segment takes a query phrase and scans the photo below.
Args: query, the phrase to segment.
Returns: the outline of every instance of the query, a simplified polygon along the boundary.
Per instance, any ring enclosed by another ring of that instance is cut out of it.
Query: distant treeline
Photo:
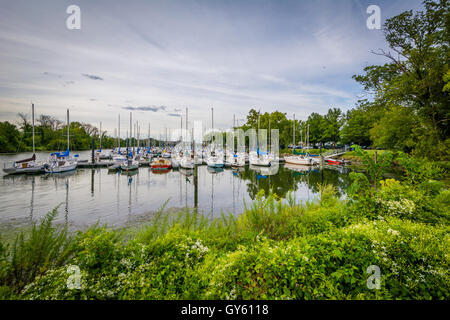
[[[36,150],[41,151],[64,150],[67,148],[67,126],[63,121],[47,115],[41,115],[36,119],[35,128],[35,142]],[[32,127],[31,123],[25,114],[19,113],[18,115],[20,120],[18,125],[5,121],[0,123],[0,152],[5,153],[32,151]],[[100,148],[100,130],[96,127],[90,124],[75,122],[70,123],[70,150],[86,150],[91,148],[93,137],[96,149]],[[104,130],[101,134],[102,137],[101,142],[102,148],[107,149],[114,148],[117,144],[117,139],[108,136]],[[126,141],[121,138],[121,146],[126,146]],[[140,143],[145,145],[147,141]],[[135,140],[131,141],[134,145]],[[151,143],[155,144],[154,139]]]

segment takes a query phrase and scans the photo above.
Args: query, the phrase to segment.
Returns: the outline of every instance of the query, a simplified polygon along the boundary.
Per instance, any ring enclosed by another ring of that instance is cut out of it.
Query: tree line
[[[449,160],[450,151],[450,128],[448,124],[450,116],[450,72],[449,68],[450,56],[449,44],[450,34],[450,7],[449,0],[432,1],[426,0],[422,3],[426,10],[414,12],[410,10],[386,20],[383,29],[388,49],[380,49],[372,53],[385,57],[387,61],[384,65],[375,65],[364,67],[363,74],[352,77],[364,87],[366,97],[357,102],[355,107],[344,113],[338,108],[330,108],[325,116],[313,112],[306,121],[295,120],[296,144],[303,138],[309,124],[309,140],[312,144],[321,145],[329,143],[356,144],[378,148],[402,151],[414,155],[436,160]],[[256,128],[259,115],[261,128],[268,128],[269,118],[272,128],[280,129],[280,145],[288,145],[292,143],[294,120],[287,119],[286,113],[277,112],[261,114],[253,108],[247,116],[247,121],[241,128]]]
[[[46,151],[51,150],[65,150],[67,147],[67,124],[58,119],[48,115],[43,114],[36,118],[35,129],[35,142],[36,150]],[[32,125],[26,114],[18,113],[19,121],[17,125],[6,121],[0,123],[0,152],[9,152],[32,151]],[[111,148],[116,144],[115,139],[106,135],[106,132],[102,132],[96,127],[90,124],[78,122],[72,122],[70,125],[70,150],[83,150],[90,149],[93,137],[97,149],[100,145],[100,133],[101,135],[103,148]]]

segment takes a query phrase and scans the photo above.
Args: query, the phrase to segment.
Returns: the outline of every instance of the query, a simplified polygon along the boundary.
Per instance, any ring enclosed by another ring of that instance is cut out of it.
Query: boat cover
[[[15,161],[15,163],[21,163],[28,162],[36,160],[36,157],[34,153],[33,156],[30,158],[18,161]]]
[[[59,152],[51,153],[51,156],[56,155],[58,158],[65,157],[69,156],[70,152],[68,148],[66,151],[61,153]]]

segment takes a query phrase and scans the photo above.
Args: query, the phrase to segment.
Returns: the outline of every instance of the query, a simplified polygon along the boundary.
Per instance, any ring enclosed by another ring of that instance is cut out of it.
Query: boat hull
[[[4,168],[3,171],[7,174],[13,175],[14,174],[26,174],[41,173],[45,171],[44,166],[41,166],[39,167],[18,168]]]
[[[50,167],[47,167],[45,170],[46,173],[51,173],[53,174],[67,172],[72,171],[77,169],[77,163],[63,166]]]
[[[286,164],[299,165],[305,165],[309,166],[314,164],[312,160],[307,158],[285,157],[285,162]]]

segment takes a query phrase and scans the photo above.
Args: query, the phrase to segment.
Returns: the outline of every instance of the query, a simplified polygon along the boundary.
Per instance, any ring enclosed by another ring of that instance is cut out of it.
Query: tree
[[[450,100],[449,95],[445,88],[446,83],[445,76],[448,72],[448,63],[450,59],[449,40],[449,32],[450,10],[449,0],[442,0],[436,1],[424,0],[425,13],[421,11],[415,12],[407,11],[387,20],[384,26],[384,33],[389,49],[379,49],[375,54],[386,57],[389,61],[381,66],[369,66],[364,69],[365,74],[354,76],[355,80],[361,83],[367,91],[374,94],[374,102],[386,110],[388,114],[376,124],[377,131],[387,133],[392,127],[392,121],[388,121],[387,115],[393,116],[393,112],[401,112],[395,117],[396,121],[402,119],[401,123],[412,127],[403,130],[402,134],[390,135],[394,139],[405,139],[410,142],[422,140],[411,135],[425,132],[428,140],[428,150],[423,146],[410,146],[412,151],[420,149],[423,156],[431,156],[441,158],[448,158],[448,148],[445,147],[448,142],[450,130],[448,123],[450,112]],[[417,119],[413,121],[405,121],[406,110]],[[401,146],[401,140],[391,141],[394,146]],[[436,153],[435,148],[444,152]],[[379,140],[379,133],[374,135]]]
[[[16,152],[18,148],[19,144],[20,133],[15,125],[10,123],[7,121],[3,122],[0,122],[0,152]]]
[[[334,146],[340,139],[340,132],[343,121],[342,120],[342,111],[337,108],[332,108],[334,109],[329,109],[327,114],[323,117],[322,124],[322,134],[321,132],[323,142],[332,142]]]

